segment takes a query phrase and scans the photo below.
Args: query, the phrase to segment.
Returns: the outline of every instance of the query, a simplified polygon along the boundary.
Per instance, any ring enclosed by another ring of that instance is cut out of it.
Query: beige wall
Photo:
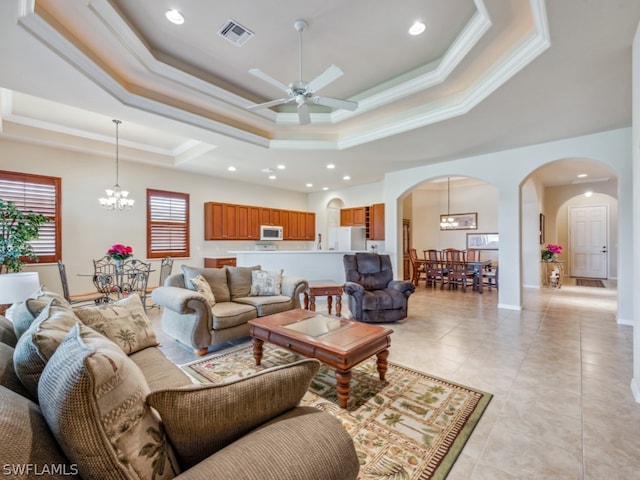
[[[150,188],[189,193],[191,232],[190,243],[191,257],[174,263],[174,271],[179,270],[181,264],[202,265],[204,256],[225,254],[229,250],[250,249],[255,242],[204,242],[203,204],[207,201],[218,201],[265,206],[277,208],[308,210],[307,194],[231,181],[126,161],[120,158],[120,183],[137,203],[130,212],[108,212],[99,207],[97,199],[104,195],[104,189],[115,184],[115,160],[113,155],[95,155],[19,143],[0,138],[0,169],[26,173],[32,173],[62,177],[62,257],[67,267],[71,291],[76,293],[93,289],[90,277],[79,277],[78,273],[90,274],[93,270],[92,259],[102,257],[109,246],[115,243],[132,244],[136,258],[146,258],[146,188]],[[59,276],[56,265],[37,265],[25,268],[39,271],[42,284],[52,290],[61,291]],[[159,260],[153,262],[156,270],[150,282],[157,282]],[[298,242],[287,242],[293,248]]]

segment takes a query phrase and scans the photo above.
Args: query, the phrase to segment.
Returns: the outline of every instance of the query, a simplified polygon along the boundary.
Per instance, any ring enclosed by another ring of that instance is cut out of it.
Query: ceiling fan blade
[[[249,73],[257,77],[283,91],[288,92],[289,90],[289,86],[285,84],[265,73],[258,69],[249,69]]]
[[[351,101],[347,100],[316,96],[312,98],[314,103],[338,109],[343,109],[351,111],[355,111],[358,107],[358,102]]]
[[[283,98],[279,99],[266,102],[259,104],[251,105],[247,107],[245,107],[249,110],[254,110],[262,108],[266,108],[270,107],[287,103],[291,101],[293,99],[289,98]]]
[[[306,103],[303,103],[298,105],[298,113],[299,117],[300,125],[307,125],[311,123],[311,121],[308,106]]]
[[[311,92],[317,91],[321,89],[343,75],[343,71],[338,67],[334,65],[331,65],[322,73],[308,83],[307,90]]]

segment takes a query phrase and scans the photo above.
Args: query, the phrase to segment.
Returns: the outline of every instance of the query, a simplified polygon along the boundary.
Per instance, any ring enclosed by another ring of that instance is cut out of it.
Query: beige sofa
[[[0,458],[3,478],[184,479],[356,479],[359,466],[352,440],[336,418],[327,413],[297,405],[318,368],[318,361],[307,360],[265,371],[253,376],[222,384],[195,384],[156,347],[156,340],[139,298],[135,296],[111,305],[73,309],[57,297],[39,296],[13,312],[13,323],[0,316]]]
[[[183,273],[171,275],[166,279],[164,286],[156,288],[152,293],[152,300],[164,309],[161,323],[164,332],[184,344],[193,348],[197,355],[206,354],[208,347],[249,335],[248,321],[255,318],[300,307],[300,297],[309,284],[304,278],[283,276],[280,280],[280,288],[273,294],[255,289],[254,279],[260,271],[260,266],[244,267],[202,268],[182,266]],[[215,301],[213,307],[202,293],[198,292],[190,280],[202,275],[209,285]]]

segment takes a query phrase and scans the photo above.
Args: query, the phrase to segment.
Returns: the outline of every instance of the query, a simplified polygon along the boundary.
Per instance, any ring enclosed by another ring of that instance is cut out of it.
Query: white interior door
[[[608,209],[606,205],[592,205],[594,206],[574,207],[569,208],[570,264],[571,276],[578,277],[607,278],[608,274],[607,262],[608,258]]]

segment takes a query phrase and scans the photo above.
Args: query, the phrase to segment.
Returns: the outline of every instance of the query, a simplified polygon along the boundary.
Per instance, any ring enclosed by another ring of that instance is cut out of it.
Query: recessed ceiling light
[[[580,173],[582,174],[578,174],[577,177],[580,178],[584,178],[588,176],[586,173]]]
[[[283,170],[287,167],[286,166],[281,164],[282,165],[278,165],[277,168],[277,169],[282,170]]]
[[[235,171],[237,170],[235,166],[229,166],[228,169],[228,171]]]
[[[184,23],[184,17],[178,10],[172,9],[168,10],[165,14],[166,18],[172,23],[178,25],[180,25]]]
[[[328,189],[328,187],[323,187],[322,189],[323,191],[327,191]]]
[[[593,194],[593,192],[591,191],[585,191],[584,194],[584,196],[588,198],[592,196]]]
[[[275,180],[277,177],[274,175],[269,175],[268,179],[269,178],[271,180]]]
[[[423,33],[425,31],[426,27],[424,23],[420,21],[416,21],[410,28],[409,30],[409,34],[413,36],[419,35]]]
[[[329,169],[334,169],[335,167],[335,165],[333,164],[328,164],[327,167]]]
[[[310,188],[314,186],[313,185],[312,183],[306,183],[306,187]]]
[[[349,180],[352,178],[348,175],[345,175],[343,178],[343,180]]]

